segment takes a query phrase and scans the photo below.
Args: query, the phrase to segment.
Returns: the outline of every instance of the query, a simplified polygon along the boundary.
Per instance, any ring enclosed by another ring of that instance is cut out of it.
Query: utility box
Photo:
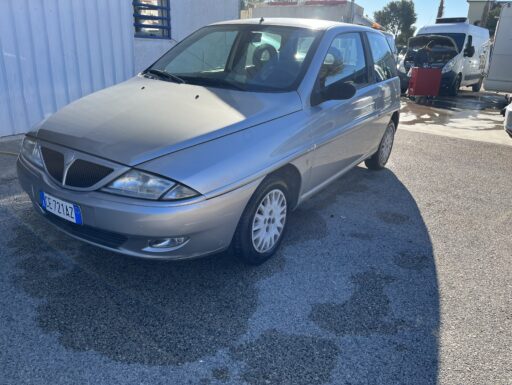
[[[442,74],[441,69],[413,67],[411,70],[411,77],[409,82],[409,86],[408,90],[409,96],[424,96],[431,97],[438,96],[440,90]]]

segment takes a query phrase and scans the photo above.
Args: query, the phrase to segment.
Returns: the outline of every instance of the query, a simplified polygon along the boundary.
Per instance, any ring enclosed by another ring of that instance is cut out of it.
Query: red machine
[[[426,96],[431,97],[438,96],[440,90],[442,73],[440,69],[427,68],[413,67],[411,70],[411,79],[410,77],[408,92],[409,96]]]

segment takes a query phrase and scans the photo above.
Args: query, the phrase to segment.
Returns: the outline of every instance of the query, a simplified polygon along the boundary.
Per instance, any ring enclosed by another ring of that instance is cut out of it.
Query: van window
[[[334,39],[325,58],[319,74],[320,87],[326,87],[336,82],[353,82],[355,86],[368,84],[368,74],[363,45],[360,34],[358,33],[347,33],[338,36]]]
[[[367,33],[374,64],[374,72],[377,83],[397,76],[395,60],[388,43],[383,35],[375,33]]]

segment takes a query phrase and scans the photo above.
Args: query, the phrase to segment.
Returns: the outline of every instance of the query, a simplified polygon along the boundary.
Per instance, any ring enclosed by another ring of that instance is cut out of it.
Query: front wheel
[[[394,140],[395,133],[396,129],[395,122],[391,121],[388,126],[381,141],[378,149],[369,159],[365,160],[365,164],[368,169],[375,170],[380,170],[384,168],[388,161],[392,151]]]
[[[236,256],[246,264],[255,265],[261,264],[270,258],[277,250],[282,240],[287,221],[289,196],[289,191],[287,183],[273,175],[262,182],[253,195],[242,215],[233,239],[233,248]]]
[[[478,83],[472,85],[472,91],[475,92],[479,92],[481,89],[483,81],[483,77],[482,79],[481,77]]]
[[[452,96],[458,96],[462,81],[462,76],[460,73],[455,80],[450,90],[449,91],[449,95]]]

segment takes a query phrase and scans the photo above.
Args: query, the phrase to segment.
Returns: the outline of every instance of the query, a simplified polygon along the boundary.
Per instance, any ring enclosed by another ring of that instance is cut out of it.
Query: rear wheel
[[[365,160],[365,164],[368,169],[375,170],[380,170],[384,168],[391,154],[393,146],[394,140],[395,130],[396,132],[395,122],[391,121],[388,126],[381,141],[377,152],[372,155],[369,159]]]
[[[233,248],[236,256],[247,264],[254,265],[258,265],[269,259],[277,250],[282,240],[287,222],[289,195],[289,189],[287,183],[276,176],[271,176],[263,181],[253,195],[246,208],[238,225],[233,241]]]

